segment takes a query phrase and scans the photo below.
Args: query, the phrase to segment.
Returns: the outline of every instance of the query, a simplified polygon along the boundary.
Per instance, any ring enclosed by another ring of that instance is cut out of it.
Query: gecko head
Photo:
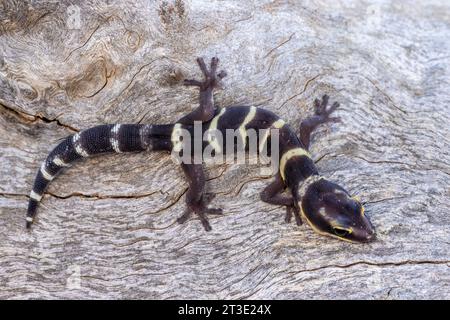
[[[375,239],[375,231],[370,221],[364,212],[364,207],[355,197],[351,197],[347,191],[338,185],[321,177],[318,177],[306,185],[300,188],[299,192],[302,192],[300,207],[302,215],[316,232],[343,240],[354,242],[368,242]]]

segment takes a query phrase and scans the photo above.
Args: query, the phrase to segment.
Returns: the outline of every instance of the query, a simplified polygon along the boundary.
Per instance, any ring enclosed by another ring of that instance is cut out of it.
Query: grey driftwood
[[[450,6],[448,1],[365,1],[167,1],[90,1],[71,6],[72,1],[1,1],[0,8],[0,298],[288,298],[367,298],[371,299],[422,298],[450,298],[450,120]],[[175,220],[184,211],[184,196],[187,186],[180,170],[167,154],[153,153],[110,155],[87,160],[66,171],[52,183],[38,211],[38,221],[30,232],[25,232],[25,215],[29,191],[40,163],[61,138],[94,125],[108,123],[171,123],[197,106],[197,90],[181,86],[181,79],[200,76],[194,59],[199,55],[208,59],[217,54],[228,76],[215,96],[218,105],[251,104],[273,110],[296,128],[301,119],[312,112],[312,100],[326,93],[342,104],[338,112],[343,122],[321,127],[313,138],[311,152],[322,174],[341,184],[366,203],[366,210],[377,230],[379,241],[364,245],[346,243],[315,234],[308,225],[284,224],[284,209],[261,202],[258,194],[271,179],[254,166],[222,165],[209,168],[207,190],[217,194],[213,204],[224,209],[225,216],[211,218],[213,230],[207,233],[195,218],[180,226]]]

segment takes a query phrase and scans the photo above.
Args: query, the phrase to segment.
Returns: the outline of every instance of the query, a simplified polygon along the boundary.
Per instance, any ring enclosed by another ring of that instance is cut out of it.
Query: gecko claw
[[[189,218],[190,217],[192,212],[190,210],[186,210],[183,214],[183,215],[178,218],[177,217],[177,222],[180,224],[182,224],[186,222]]]
[[[315,114],[323,119],[323,122],[333,121],[331,117],[330,116],[339,106],[339,102],[334,102],[331,107],[327,109],[328,104],[329,100],[329,96],[325,94],[324,96],[323,94],[322,100],[316,99],[314,100],[314,104]]]
[[[184,223],[188,220],[192,213],[194,213],[197,215],[206,231],[208,231],[212,230],[209,221],[207,217],[207,214],[216,215],[221,215],[223,214],[223,210],[219,208],[209,208],[204,205],[204,203],[200,204],[202,205],[190,205],[188,209],[183,213],[183,215],[178,218],[177,221],[180,225]]]
[[[197,62],[202,73],[203,73],[204,79],[203,81],[192,79],[188,79],[184,80],[184,85],[189,86],[198,86],[203,91],[209,88],[214,88],[218,87],[219,80],[223,79],[227,75],[225,71],[221,71],[217,74],[217,67],[220,60],[216,57],[211,58],[210,67],[209,71],[202,57],[197,58]]]

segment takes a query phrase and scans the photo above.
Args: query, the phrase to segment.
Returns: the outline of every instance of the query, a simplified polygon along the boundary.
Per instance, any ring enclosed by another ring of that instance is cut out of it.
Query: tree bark
[[[356,298],[369,299],[450,298],[450,143],[450,58],[450,6],[448,1],[407,2],[375,1],[318,2],[306,1],[131,1],[123,2],[90,1],[72,6],[72,1],[2,1],[0,9],[0,298],[130,298],[134,299],[209,298],[297,299],[302,298]],[[318,235],[308,226],[284,223],[284,208],[260,202],[259,193],[272,180],[255,166],[229,165],[208,167],[207,191],[217,195],[211,205],[223,208],[225,215],[211,218],[212,231],[207,233],[195,216],[182,226],[175,222],[185,209],[184,198],[187,186],[179,167],[163,152],[110,155],[89,159],[69,169],[51,184],[38,211],[38,220],[30,232],[25,231],[25,215],[29,193],[39,165],[61,138],[92,126],[107,123],[171,123],[196,107],[198,91],[181,86],[181,79],[201,77],[194,60],[200,55],[207,59],[216,54],[220,59],[220,67],[228,72],[223,89],[214,95],[218,106],[243,104],[259,106],[274,111],[296,129],[303,118],[311,114],[313,99],[327,93],[342,105],[337,113],[343,122],[322,126],[313,137],[311,152],[322,175],[330,178],[361,198],[377,231],[378,241],[363,245],[346,243]]]

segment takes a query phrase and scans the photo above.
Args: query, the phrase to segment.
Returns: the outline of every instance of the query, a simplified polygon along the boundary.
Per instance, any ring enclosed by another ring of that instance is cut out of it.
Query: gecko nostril
[[[376,233],[372,230],[371,229],[366,238],[366,240],[369,242],[376,240],[377,236],[376,238]]]

